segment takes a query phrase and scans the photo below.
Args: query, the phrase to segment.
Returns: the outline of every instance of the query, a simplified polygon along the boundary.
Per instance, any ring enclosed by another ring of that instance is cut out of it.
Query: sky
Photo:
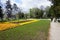
[[[18,7],[22,9],[24,11],[28,12],[29,9],[35,7],[41,8],[39,7],[43,6],[44,7],[51,6],[51,2],[47,0],[10,0],[12,5],[15,3],[16,3]],[[7,0],[1,0],[2,4],[5,4]]]

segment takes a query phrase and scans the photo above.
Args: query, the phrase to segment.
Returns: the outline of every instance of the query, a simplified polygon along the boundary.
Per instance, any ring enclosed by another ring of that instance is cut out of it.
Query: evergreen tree
[[[8,0],[6,3],[6,8],[8,19],[11,18],[12,14],[12,9],[11,5],[10,0]]]
[[[0,17],[2,21],[3,19],[3,13],[1,5],[0,7]]]
[[[2,5],[1,0],[0,1],[0,19],[3,20],[3,14]]]

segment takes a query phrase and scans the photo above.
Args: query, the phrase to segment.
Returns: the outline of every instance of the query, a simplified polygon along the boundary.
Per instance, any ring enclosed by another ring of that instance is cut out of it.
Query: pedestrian
[[[51,16],[51,21],[53,21],[53,16]]]

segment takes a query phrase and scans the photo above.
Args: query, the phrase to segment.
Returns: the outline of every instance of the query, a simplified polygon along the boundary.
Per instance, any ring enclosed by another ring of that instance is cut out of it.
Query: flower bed
[[[11,23],[17,24],[27,22],[32,21],[33,20],[22,20],[24,21],[20,21],[10,22]]]
[[[13,22],[8,22],[0,23],[0,31],[3,30],[9,29],[10,28],[14,28],[20,25],[28,24],[34,22],[38,21],[36,20],[25,20],[23,21],[15,21],[17,22],[13,21],[15,22],[11,21]]]

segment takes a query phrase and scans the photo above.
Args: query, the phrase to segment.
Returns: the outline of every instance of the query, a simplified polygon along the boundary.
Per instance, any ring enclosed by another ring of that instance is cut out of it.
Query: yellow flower
[[[27,24],[38,21],[39,20],[32,20],[27,22],[21,23],[17,23],[19,24],[9,22],[1,23],[0,24],[0,30],[6,30],[7,29],[16,27],[20,25],[24,25]]]

